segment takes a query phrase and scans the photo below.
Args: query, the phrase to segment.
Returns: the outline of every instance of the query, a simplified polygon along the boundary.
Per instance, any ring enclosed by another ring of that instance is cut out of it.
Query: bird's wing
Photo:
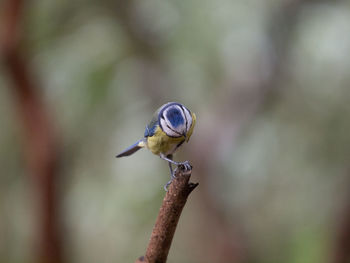
[[[150,137],[154,135],[157,127],[158,125],[158,110],[153,116],[152,120],[150,122],[146,127],[145,130],[144,137]]]

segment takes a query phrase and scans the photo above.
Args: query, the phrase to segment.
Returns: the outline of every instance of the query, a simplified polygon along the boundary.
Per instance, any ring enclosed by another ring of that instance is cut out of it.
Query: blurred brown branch
[[[335,244],[335,248],[333,252],[333,257],[330,262],[333,263],[346,263],[350,261],[350,206],[348,203],[345,209],[344,213],[344,217],[341,221],[337,235],[337,238]]]
[[[30,72],[30,67],[28,62],[22,53],[20,47],[20,24],[25,2],[20,0],[8,0],[3,3],[3,8],[1,50],[4,66],[13,84],[13,90],[15,97],[17,110],[23,126],[26,159],[28,166],[28,170],[31,175],[34,182],[38,213],[39,242],[38,246],[39,252],[35,262],[44,263],[55,263],[62,262],[61,253],[60,230],[58,216],[58,203],[55,185],[59,158],[58,154],[57,143],[47,109],[38,93],[38,86]]]
[[[189,180],[191,175],[191,171],[188,172],[178,169],[176,173],[176,177],[170,186],[168,191],[165,196],[161,207],[153,230],[151,236],[145,256],[138,259],[136,263],[144,262],[153,263],[159,263],[166,262],[168,254],[171,244],[182,210],[185,205],[189,195],[199,184],[189,183]]]
[[[344,206],[341,211],[339,215],[336,216],[338,217],[335,236],[335,241],[333,245],[333,250],[331,256],[330,263],[346,263],[350,262],[350,192],[348,192],[346,197]]]

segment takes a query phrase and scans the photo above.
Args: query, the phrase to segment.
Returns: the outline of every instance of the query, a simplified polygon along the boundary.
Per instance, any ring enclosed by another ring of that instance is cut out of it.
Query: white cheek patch
[[[173,130],[172,126],[169,126],[167,122],[164,120],[166,119],[160,118],[160,123],[163,130],[168,136],[174,137],[178,137],[182,136],[180,132],[179,134],[176,130]]]
[[[192,124],[192,117],[188,109],[184,107],[182,107],[182,109],[185,115],[186,125],[186,133],[188,132]]]

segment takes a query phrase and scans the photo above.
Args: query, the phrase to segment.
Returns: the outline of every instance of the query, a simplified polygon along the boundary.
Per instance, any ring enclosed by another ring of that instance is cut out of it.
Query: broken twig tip
[[[200,183],[194,183],[190,182],[188,185],[190,190],[191,193],[199,184]]]

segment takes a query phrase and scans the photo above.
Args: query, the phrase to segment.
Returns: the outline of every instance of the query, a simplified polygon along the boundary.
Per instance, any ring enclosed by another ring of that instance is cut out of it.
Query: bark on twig
[[[135,263],[147,262],[148,263],[162,263],[166,262],[167,257],[180,215],[189,195],[198,185],[198,183],[193,183],[189,182],[191,174],[191,171],[184,171],[180,166],[176,174],[176,176],[169,188],[164,198],[153,230],[151,236],[145,256],[140,257]]]

